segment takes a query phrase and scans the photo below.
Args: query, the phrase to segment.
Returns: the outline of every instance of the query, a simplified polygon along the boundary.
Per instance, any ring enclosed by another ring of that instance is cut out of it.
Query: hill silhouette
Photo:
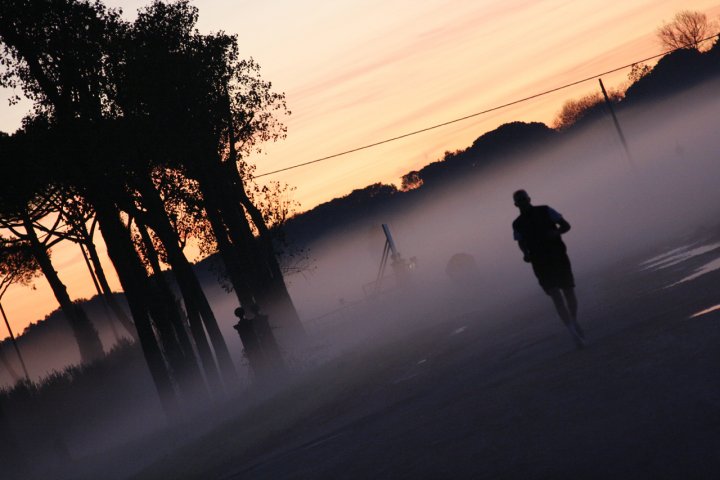
[[[361,221],[366,222],[382,223],[382,219],[392,212],[402,208],[421,197],[432,194],[433,189],[447,186],[459,179],[481,172],[484,168],[510,159],[527,150],[539,148],[547,144],[557,136],[557,132],[541,123],[510,122],[478,137],[469,148],[453,152],[446,152],[444,158],[403,176],[403,184],[414,183],[418,186],[402,190],[391,184],[376,183],[361,189],[357,189],[346,195],[321,204],[310,210],[288,220],[284,227],[287,237],[304,247],[316,240],[332,233],[336,233],[352,226]]]
[[[525,151],[538,148],[555,138],[557,132],[542,123],[536,122],[529,123],[519,122],[511,122],[500,126],[496,129],[484,134],[476,139],[470,147],[456,152],[447,152],[442,160],[434,162],[417,171],[417,176],[422,182],[421,188],[428,188],[451,181],[471,173],[475,170],[503,161]]]
[[[697,85],[720,74],[720,40],[708,52],[700,52],[694,49],[680,49],[662,57],[649,74],[641,78],[627,89],[622,106],[654,100],[665,95],[674,94]]]
[[[67,320],[62,310],[58,308],[42,319],[29,325],[17,338],[18,345],[22,353],[30,375],[33,380],[46,376],[66,365],[80,363],[80,353]],[[129,338],[127,331],[115,320],[108,313],[101,297],[96,295],[90,299],[83,299],[75,302],[83,306],[98,331],[106,353],[120,338]],[[22,368],[9,338],[0,342],[0,354],[9,365],[10,371],[5,363],[0,364],[0,386],[13,384],[15,374],[22,376]],[[124,294],[114,293],[121,305],[125,305]]]

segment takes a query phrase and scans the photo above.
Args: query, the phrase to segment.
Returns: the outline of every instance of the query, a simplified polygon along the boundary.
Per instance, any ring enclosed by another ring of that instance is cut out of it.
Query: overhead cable
[[[272,171],[259,174],[253,176],[256,178],[267,176],[328,160],[395,141],[469,119],[515,105],[571,87],[631,67],[634,65],[656,59],[686,47],[679,47],[625,65],[547,90],[513,101],[484,110],[427,127],[400,135],[340,152],[313,160],[293,165]],[[720,42],[720,35],[713,35],[696,42],[699,43],[718,37]]]

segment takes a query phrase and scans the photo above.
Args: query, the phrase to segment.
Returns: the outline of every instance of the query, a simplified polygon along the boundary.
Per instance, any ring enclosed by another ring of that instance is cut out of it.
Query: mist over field
[[[415,332],[461,318],[448,335],[462,334],[467,329],[477,328],[505,332],[502,326],[538,307],[547,313],[535,321],[531,331],[507,333],[532,342],[535,335],[556,338],[545,349],[561,351],[573,348],[513,239],[511,223],[518,213],[511,200],[513,190],[525,188],[536,205],[548,204],[560,212],[573,227],[564,237],[575,271],[582,324],[584,308],[597,307],[602,300],[594,288],[603,282],[605,271],[620,264],[640,270],[642,262],[671,249],[701,241],[705,231],[717,227],[720,210],[720,127],[717,122],[720,105],[717,80],[660,102],[622,111],[619,118],[633,158],[626,158],[609,116],[542,149],[482,170],[478,175],[438,191],[407,208],[315,241],[308,246],[314,268],[288,278],[289,288],[309,336],[304,342],[292,345],[281,330],[277,334],[294,378],[287,383],[296,386],[314,375],[328,375],[322,366],[341,357],[379,349],[390,358],[394,352],[382,350],[383,343],[404,342],[404,348],[421,352],[424,347],[412,344]],[[136,404],[111,403],[113,421],[92,418],[73,433],[49,422],[45,427],[48,444],[62,445],[60,454],[91,465],[77,478],[92,478],[93,468],[112,458],[119,465],[105,478],[123,478],[191,441],[226,420],[270,400],[286,385],[261,393],[244,391],[238,398],[207,415],[208,421],[175,425],[176,430],[160,434],[162,448],[132,455],[161,424],[151,419],[162,416],[148,377],[134,385]],[[394,289],[394,278],[385,279],[383,294],[367,299],[362,288],[376,279],[385,240],[379,223],[388,223],[403,259],[417,258],[409,288]],[[235,298],[213,284],[206,288],[246,389],[252,382],[237,333],[233,330]],[[295,422],[292,405],[281,403],[271,427],[244,422],[243,427],[261,436]],[[458,252],[472,255],[478,268],[456,282],[445,273],[449,259]],[[509,340],[508,336],[484,335],[473,346],[478,352]],[[369,375],[367,369],[343,370],[343,382]],[[608,330],[596,323],[587,327],[591,339]],[[329,374],[324,381],[331,384],[339,379]],[[420,366],[426,359],[418,354],[416,359]],[[146,439],[128,448],[139,437]],[[20,431],[27,426],[14,424]]]
[[[511,305],[529,295],[541,295],[529,265],[522,263],[522,255],[512,237],[511,221],[519,214],[512,202],[512,192],[522,187],[528,191],[535,205],[548,204],[560,212],[573,226],[565,237],[580,291],[599,268],[661,248],[665,242],[716,226],[720,204],[720,168],[717,114],[720,109],[720,100],[715,93],[718,83],[714,82],[659,103],[622,111],[619,117],[632,157],[627,159],[609,116],[547,148],[487,169],[475,176],[426,198],[417,206],[381,220],[389,225],[399,249],[405,258],[418,257],[416,277],[427,289],[415,300],[431,309],[455,308],[451,299],[465,297],[465,307],[504,303]],[[317,267],[304,277],[292,277],[291,286],[297,306],[307,318],[325,314],[342,299],[348,302],[362,298],[361,284],[375,280],[385,239],[378,221],[313,244],[311,251]],[[457,252],[473,255],[479,270],[472,284],[455,288],[445,272],[448,260]]]

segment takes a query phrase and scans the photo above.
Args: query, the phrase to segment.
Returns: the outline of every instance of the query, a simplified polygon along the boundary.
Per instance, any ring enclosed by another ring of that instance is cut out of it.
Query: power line
[[[469,119],[521,103],[565,89],[630,67],[634,65],[652,60],[666,55],[686,47],[678,47],[650,57],[645,58],[623,66],[619,67],[554,88],[507,103],[478,112],[441,123],[383,140],[306,162],[260,174],[253,176],[256,178],[262,177],[305,166],[324,161],[398,140]],[[720,35],[713,35],[697,41],[698,44],[716,37],[720,40]]]

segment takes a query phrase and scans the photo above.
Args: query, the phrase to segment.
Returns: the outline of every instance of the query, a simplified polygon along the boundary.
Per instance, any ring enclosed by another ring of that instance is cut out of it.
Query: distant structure
[[[378,273],[375,281],[365,285],[363,289],[366,296],[370,296],[375,295],[381,292],[388,262],[390,260],[392,270],[395,277],[396,286],[400,287],[406,285],[410,282],[410,272],[417,267],[417,261],[416,257],[412,257],[408,260],[404,259],[397,248],[389,228],[387,224],[382,224],[382,228],[386,239]]]

